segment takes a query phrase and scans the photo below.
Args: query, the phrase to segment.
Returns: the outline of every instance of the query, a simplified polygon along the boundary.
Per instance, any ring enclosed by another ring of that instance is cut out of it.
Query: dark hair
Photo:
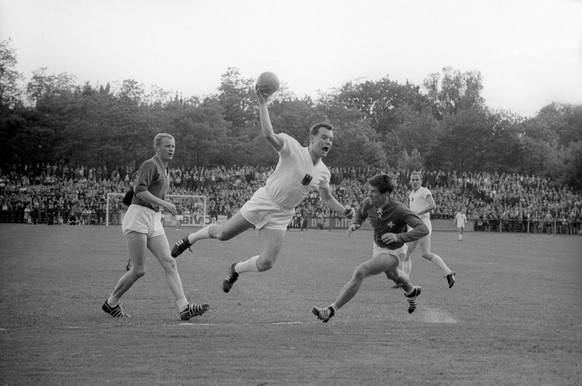
[[[311,127],[310,131],[310,135],[316,136],[318,133],[320,128],[324,128],[328,130],[333,130],[333,126],[329,124],[321,122],[322,123],[318,123]]]
[[[388,192],[388,193],[392,193],[395,187],[394,181],[392,177],[386,174],[378,174],[368,179],[369,185],[377,187],[381,194]]]

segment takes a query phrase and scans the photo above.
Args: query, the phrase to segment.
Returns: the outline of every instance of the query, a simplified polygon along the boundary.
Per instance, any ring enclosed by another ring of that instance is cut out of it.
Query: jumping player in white
[[[321,199],[325,205],[339,214],[350,217],[355,210],[343,206],[332,195],[329,184],[331,173],[322,160],[330,151],[333,143],[333,127],[325,123],[319,123],[310,128],[309,147],[304,147],[296,140],[287,134],[274,132],[270,119],[267,105],[268,97],[257,91],[262,133],[270,144],[279,154],[279,160],[275,170],[268,178],[264,187],[259,188],[234,216],[223,225],[212,224],[179,240],[172,249],[174,259],[199,240],[208,239],[228,240],[251,228],[259,229],[261,247],[260,254],[241,262],[232,264],[222,286],[224,292],[229,292],[241,273],[248,272],[263,272],[272,268],[282,247],[288,225],[295,212],[295,208],[312,190],[319,190]]]
[[[441,269],[447,280],[450,289],[456,282],[456,273],[448,267],[440,256],[431,251],[431,243],[432,225],[430,219],[430,213],[437,207],[431,192],[428,188],[422,186],[421,172],[415,171],[410,175],[410,183],[412,187],[412,191],[409,195],[409,206],[412,211],[418,215],[427,226],[429,230],[429,234],[419,240],[410,243],[406,256],[401,267],[403,271],[410,275],[412,264],[411,257],[416,248],[420,246],[421,253],[422,257],[432,262]],[[399,287],[398,282],[395,287]]]

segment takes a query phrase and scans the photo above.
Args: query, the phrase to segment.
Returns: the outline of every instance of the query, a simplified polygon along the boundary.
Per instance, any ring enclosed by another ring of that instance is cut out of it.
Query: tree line
[[[448,170],[463,172],[513,173],[543,176],[578,190],[582,189],[582,105],[551,103],[544,107],[533,117],[523,117],[510,111],[495,110],[487,106],[482,96],[483,80],[479,71],[460,71],[448,67],[437,73],[429,74],[421,85],[393,81],[387,76],[377,81],[348,82],[315,98],[295,96],[285,85],[273,96],[270,107],[271,119],[276,130],[290,134],[306,145],[308,140],[308,128],[316,122],[325,121],[332,124],[335,132],[334,149],[325,161],[329,166],[348,167],[378,166],[382,168]],[[77,83],[75,76],[67,73],[51,74],[45,67],[35,70],[25,86],[20,86],[25,77],[18,72],[16,50],[10,47],[10,40],[0,43],[0,164],[70,163],[91,166],[105,165],[109,168],[141,162],[152,155],[152,139],[157,132],[169,132],[177,138],[177,152],[173,162],[178,165],[273,165],[277,158],[260,133],[253,78],[245,78],[235,66],[226,69],[215,94],[188,97],[153,86],[148,89],[135,79],[105,84]]]

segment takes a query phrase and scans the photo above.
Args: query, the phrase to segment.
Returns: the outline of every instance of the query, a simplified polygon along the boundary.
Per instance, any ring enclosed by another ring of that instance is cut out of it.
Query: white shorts
[[[399,260],[400,265],[405,258],[407,251],[408,248],[406,243],[401,247],[397,249],[391,250],[392,249],[383,248],[379,246],[374,242],[373,243],[373,255],[372,257],[374,258],[384,253],[387,254],[394,256]]]
[[[132,204],[129,207],[122,221],[122,231],[124,235],[126,235],[131,232],[143,233],[147,235],[148,238],[152,238],[166,234],[161,219],[161,213],[140,205]]]
[[[254,225],[256,229],[260,229],[264,228],[269,229],[283,230],[286,231],[289,223],[295,213],[294,208],[290,209],[281,208],[278,204],[274,203],[267,194],[263,186],[255,192],[249,201],[248,201],[241,207],[240,212],[245,219]]]
[[[431,219],[422,218],[421,219],[427,227],[429,232],[427,236],[432,234],[432,224],[430,220]],[[412,227],[408,226],[407,227],[407,231],[409,231],[413,229]]]

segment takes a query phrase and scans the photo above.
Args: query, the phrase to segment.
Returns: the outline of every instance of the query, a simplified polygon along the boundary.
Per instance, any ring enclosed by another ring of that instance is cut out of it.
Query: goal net
[[[178,216],[173,216],[167,213],[162,213],[162,218],[164,226],[177,227],[202,227],[209,223],[206,208],[206,196],[192,195],[171,195],[166,195],[166,199],[176,205]],[[105,225],[121,225],[125,213],[127,208],[122,201],[126,193],[107,193],[107,199],[106,218]]]

